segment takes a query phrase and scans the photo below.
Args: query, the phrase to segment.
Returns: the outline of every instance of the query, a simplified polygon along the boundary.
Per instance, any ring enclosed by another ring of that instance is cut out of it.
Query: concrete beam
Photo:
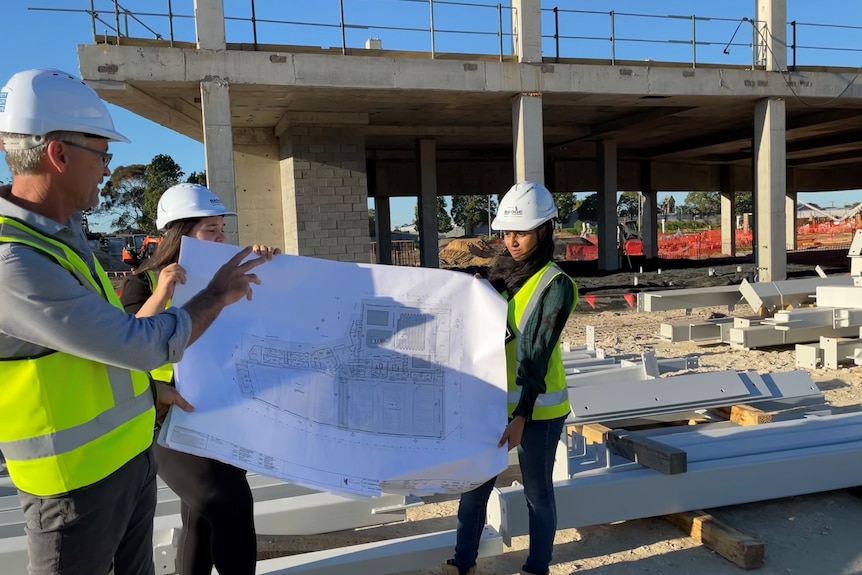
[[[541,0],[511,0],[511,15],[513,51],[518,56],[518,61],[530,63],[542,63]]]
[[[170,105],[164,100],[157,98],[149,93],[129,83],[105,80],[87,82],[104,100],[114,103],[122,102],[128,106],[138,109],[142,106],[147,110],[147,118],[161,125],[174,130],[198,141],[203,141],[203,129],[199,110],[194,110],[198,113],[194,117],[186,111]]]
[[[218,52],[178,48],[127,46],[78,45],[80,72],[85,80],[110,80],[138,82],[143,77],[149,82],[188,82],[209,76],[227,77],[235,84],[247,84],[381,90],[423,89],[454,92],[501,92],[505,93],[544,92],[646,96],[655,95],[727,96],[736,98],[793,97],[789,83],[800,97],[811,100],[841,97],[847,100],[862,99],[862,82],[847,87],[846,70],[793,72],[780,76],[765,71],[740,68],[700,68],[696,70],[653,63],[641,66],[600,66],[592,64],[556,64],[539,68],[533,64],[489,61],[412,59],[372,56],[241,51]]]
[[[464,137],[481,136],[490,137],[491,135],[509,138],[513,132],[509,126],[464,125],[368,125],[364,130],[366,135],[373,136],[413,136],[417,137],[458,136]],[[544,126],[544,136],[558,136],[556,137],[586,136],[590,134],[589,129],[575,126]]]
[[[300,112],[288,111],[282,115],[273,130],[274,135],[278,137],[290,126],[294,125],[335,126],[347,126],[368,125],[368,113],[327,112]]]
[[[862,162],[862,148],[855,150],[851,150],[843,152],[836,152],[813,156],[798,158],[788,158],[788,167],[799,167],[815,165],[832,165],[850,163]]]
[[[573,138],[556,146],[556,148],[562,148],[577,142],[609,135],[622,130],[629,130],[633,127],[642,124],[652,122],[692,109],[689,107],[672,107],[662,107],[650,108],[636,112],[622,115],[607,121],[591,125],[586,134],[579,136]]]
[[[541,95],[531,93],[517,95],[514,99],[512,104],[513,118],[513,149],[515,169],[514,182],[527,181],[533,181],[541,183],[545,182],[544,159],[542,99]]]
[[[782,71],[787,69],[787,0],[756,0],[756,16],[758,36],[758,47],[757,60],[760,65],[764,65],[767,71]]]

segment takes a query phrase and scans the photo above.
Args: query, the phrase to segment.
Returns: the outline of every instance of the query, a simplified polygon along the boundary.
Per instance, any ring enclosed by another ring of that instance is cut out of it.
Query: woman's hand
[[[166,302],[168,299],[172,298],[175,288],[177,284],[185,284],[186,280],[186,270],[178,264],[174,263],[164,267],[159,274],[157,286],[153,295]]]
[[[261,245],[255,244],[253,247],[253,252],[258,255],[263,257],[267,260],[271,260],[273,256],[281,254],[281,250],[278,248],[273,248],[265,245]]]
[[[506,427],[498,443],[498,447],[502,447],[504,444],[508,444],[508,450],[516,448],[521,442],[522,436],[526,422],[526,419],[522,416],[515,416],[512,420]]]

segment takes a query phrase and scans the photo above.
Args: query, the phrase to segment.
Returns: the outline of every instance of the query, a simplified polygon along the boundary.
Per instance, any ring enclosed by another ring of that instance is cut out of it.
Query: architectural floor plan
[[[484,481],[506,466],[506,451],[495,446],[506,423],[504,336],[506,305],[487,283],[463,274],[438,270],[340,263],[292,256],[280,256],[256,270],[263,283],[255,288],[253,301],[230,305],[201,339],[188,349],[177,369],[177,386],[197,410],[192,414],[173,410],[159,440],[172,448],[210,457],[316,488],[366,495],[389,492],[421,493],[464,490]],[[221,261],[225,261],[237,248],[184,239],[181,263],[187,269],[188,281],[174,296],[175,306],[204,286]],[[337,277],[340,281],[310,280]]]

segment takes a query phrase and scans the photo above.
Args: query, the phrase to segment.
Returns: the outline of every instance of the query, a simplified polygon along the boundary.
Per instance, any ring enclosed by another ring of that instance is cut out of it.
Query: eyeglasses
[[[110,163],[114,154],[106,152],[97,149],[74,143],[69,141],[61,141],[63,144],[90,152],[99,156],[103,163],[106,169]]]

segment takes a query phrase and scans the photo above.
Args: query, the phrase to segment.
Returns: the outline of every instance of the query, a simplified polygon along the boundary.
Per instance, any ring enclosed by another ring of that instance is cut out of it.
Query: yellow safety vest
[[[0,450],[4,454],[10,476],[19,490],[41,497],[60,495],[95,483],[111,474],[151,445],[155,420],[154,402],[148,375],[52,350],[43,356],[0,359]],[[48,255],[69,272],[83,285],[119,308],[121,304],[98,260],[94,259],[96,274],[92,273],[81,257],[70,247],[33,229],[17,220],[0,216],[0,243],[17,243],[27,245]]]
[[[173,364],[168,363],[151,371],[150,374],[155,380],[167,382],[171,382],[174,374],[173,368]],[[158,274],[153,270],[146,270],[145,273],[149,282],[151,290],[154,293],[156,289],[158,281]],[[171,303],[170,298],[166,303],[166,307],[170,307]]]
[[[564,272],[551,261],[534,275],[533,275],[509,301],[508,310],[508,324],[516,336],[506,343],[508,416],[512,418],[513,412],[520,400],[522,388],[516,383],[518,366],[522,353],[522,345],[521,334],[538,304],[543,293],[554,278]],[[532,419],[539,420],[547,420],[565,416],[570,410],[564,369],[558,340],[554,345],[554,349],[549,361],[547,373],[545,377],[546,391],[538,396],[533,410]],[[577,302],[577,285],[572,281],[575,292],[574,302]]]

